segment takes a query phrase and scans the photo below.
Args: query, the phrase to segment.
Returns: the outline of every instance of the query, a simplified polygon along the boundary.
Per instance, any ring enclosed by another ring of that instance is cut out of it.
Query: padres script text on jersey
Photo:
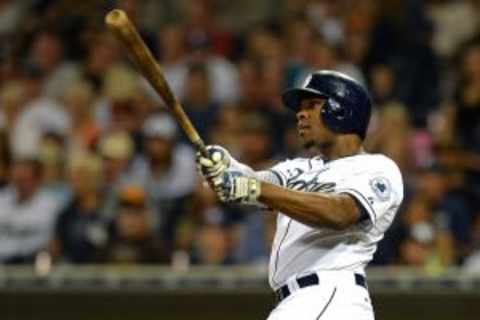
[[[327,162],[318,157],[310,159],[299,158],[282,162],[273,167],[270,171],[276,175],[282,186],[300,191],[346,193],[354,197],[367,212],[368,218],[345,230],[338,231],[327,228],[314,228],[293,220],[280,212],[277,219],[277,230],[272,248],[269,271],[269,280],[271,287],[275,290],[292,279],[303,275],[321,271],[350,271],[363,274],[365,267],[372,258],[377,245],[392,222],[403,197],[403,184],[401,174],[396,164],[384,155],[364,153]]]

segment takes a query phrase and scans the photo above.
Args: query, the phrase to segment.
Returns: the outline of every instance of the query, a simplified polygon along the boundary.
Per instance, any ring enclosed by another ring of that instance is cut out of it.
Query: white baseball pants
[[[300,288],[296,280],[292,280],[287,283],[290,293],[287,297],[280,302],[271,312],[267,320],[346,320],[350,319],[361,320],[374,320],[374,314],[368,290],[364,287],[357,284],[353,273],[342,271],[318,272],[319,284]]]

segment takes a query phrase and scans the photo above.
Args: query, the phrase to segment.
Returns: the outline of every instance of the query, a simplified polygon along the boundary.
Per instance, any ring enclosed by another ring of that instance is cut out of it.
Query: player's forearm
[[[261,188],[261,194],[258,200],[300,222],[317,227],[327,227],[335,229],[344,229],[356,223],[360,214],[359,210],[355,202],[350,196],[333,194],[304,192],[291,190],[268,183],[262,181]]]

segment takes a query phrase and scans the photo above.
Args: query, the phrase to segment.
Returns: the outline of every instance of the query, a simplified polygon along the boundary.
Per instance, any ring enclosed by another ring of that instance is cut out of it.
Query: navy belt
[[[297,278],[296,281],[299,288],[303,288],[320,284],[319,278],[316,273],[312,273],[312,274]],[[278,302],[280,302],[292,294],[288,286],[289,285],[284,285],[274,292]],[[366,279],[363,275],[354,273],[355,284],[367,289]]]

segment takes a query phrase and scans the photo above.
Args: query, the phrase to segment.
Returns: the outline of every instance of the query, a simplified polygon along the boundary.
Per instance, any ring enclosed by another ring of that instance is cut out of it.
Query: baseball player
[[[364,268],[372,258],[377,245],[392,222],[403,197],[403,184],[401,174],[396,164],[384,155],[366,153],[361,146],[367,130],[371,112],[371,103],[368,93],[358,82],[342,73],[324,70],[312,73],[300,88],[295,88],[285,92],[282,97],[284,104],[296,112],[298,132],[306,148],[316,147],[320,154],[310,158],[298,158],[284,161],[265,171],[256,172],[232,158],[228,151],[219,146],[208,146],[209,157],[197,156],[198,167],[222,201],[264,206],[278,211],[276,233],[272,248],[269,269],[269,282],[276,294],[278,303],[267,320],[308,320],[375,319],[367,287]]]

